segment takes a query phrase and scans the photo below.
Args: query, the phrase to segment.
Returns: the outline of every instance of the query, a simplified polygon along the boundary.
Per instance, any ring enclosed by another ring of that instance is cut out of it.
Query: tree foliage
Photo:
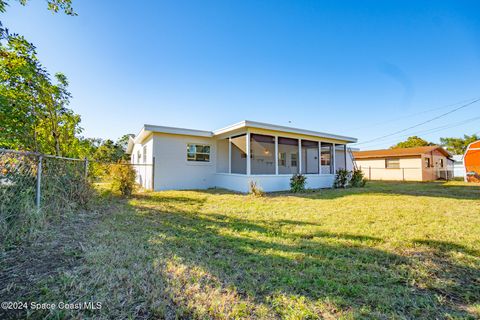
[[[460,138],[450,137],[440,138],[441,145],[445,147],[447,150],[453,154],[464,154],[469,144],[478,140],[480,140],[480,136],[476,134],[470,135],[466,135],[466,134],[462,137],[464,138]]]
[[[434,144],[423,139],[417,136],[410,136],[406,141],[400,142],[395,145],[391,147],[391,149],[404,148],[420,147],[425,146],[430,146],[434,145]]]
[[[71,0],[46,0],[48,9],[56,13],[56,12],[63,11],[65,14],[70,15],[76,15],[76,14],[73,9]],[[0,13],[1,13],[5,12],[9,2],[8,0],[0,0]],[[25,5],[27,4],[28,0],[17,0],[20,4]]]
[[[6,148],[30,150],[58,155],[73,156],[77,155],[78,141],[77,135],[83,130],[79,127],[80,117],[67,107],[70,101],[71,95],[68,89],[68,81],[65,75],[57,72],[54,83],[49,74],[41,64],[36,55],[36,48],[23,37],[15,34],[11,35],[3,28],[0,35],[0,111],[1,126],[0,135],[0,147]]]

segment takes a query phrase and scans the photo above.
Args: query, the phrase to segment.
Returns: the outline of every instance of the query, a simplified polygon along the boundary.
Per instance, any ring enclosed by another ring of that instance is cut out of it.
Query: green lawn
[[[31,252],[41,264],[21,266],[31,271],[35,283],[27,282],[8,288],[8,283],[19,280],[8,276],[1,293],[3,301],[9,295],[17,300],[33,299],[40,302],[65,301],[102,301],[103,308],[99,311],[66,312],[54,311],[50,315],[63,316],[118,318],[219,318],[347,319],[370,318],[391,319],[480,318],[480,186],[459,182],[437,183],[403,183],[371,182],[363,189],[323,190],[301,194],[270,194],[262,198],[232,193],[222,190],[154,192],[138,194],[126,201],[107,196],[97,212],[71,216],[55,223],[43,233]],[[18,263],[14,250],[5,254],[4,263]],[[48,315],[48,311],[31,313],[32,318]],[[50,266],[39,274],[43,262]],[[62,263],[53,263],[50,254]],[[57,250],[52,253],[51,246],[57,245]],[[28,250],[23,249],[23,256],[30,254]]]

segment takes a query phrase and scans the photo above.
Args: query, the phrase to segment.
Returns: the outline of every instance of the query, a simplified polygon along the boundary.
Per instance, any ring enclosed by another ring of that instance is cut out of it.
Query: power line
[[[363,142],[357,143],[354,145],[360,145],[365,144],[379,140],[402,133],[414,128],[418,127],[436,120],[455,112],[461,109],[463,109],[479,101],[480,101],[480,98],[479,98],[472,101],[470,102],[462,105],[447,112],[427,120],[417,124],[409,127],[389,134],[376,138]]]
[[[405,135],[398,137],[394,140],[389,140],[382,143],[368,146],[365,148],[369,148],[377,146],[382,145],[385,143],[392,143],[398,141],[399,138],[410,137],[408,136],[421,134],[424,135],[428,135],[445,130],[451,128],[456,127],[472,122],[479,120],[480,120],[480,116],[478,117],[477,117],[465,120],[452,124],[445,125],[429,129],[416,132]]]
[[[379,126],[390,123],[409,118],[416,116],[434,111],[445,109],[454,106],[464,103],[472,101],[479,98],[474,98],[470,99],[467,99],[454,103],[442,106],[443,107],[438,107],[422,111],[399,117],[389,119],[381,122],[373,123],[369,125],[364,126],[351,129],[350,130],[352,131]]]

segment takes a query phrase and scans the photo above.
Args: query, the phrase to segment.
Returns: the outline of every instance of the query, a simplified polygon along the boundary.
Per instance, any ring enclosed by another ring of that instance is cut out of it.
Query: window
[[[442,159],[441,158],[439,162],[440,168],[443,168],[444,166],[444,160]]]
[[[141,159],[141,153],[139,149],[137,152],[137,163],[140,163]]]
[[[430,168],[431,166],[431,159],[429,158],[425,158],[425,166],[426,168]]]
[[[146,163],[147,159],[147,148],[145,145],[143,148],[143,163]]]
[[[210,160],[210,146],[208,145],[194,144],[187,144],[187,161],[205,162],[209,162]]]
[[[296,167],[298,166],[298,162],[297,155],[296,153],[292,153],[291,156],[291,165],[292,167]]]
[[[279,152],[278,157],[278,165],[281,166],[286,166],[287,161],[286,160],[286,152]]]
[[[391,169],[396,169],[400,168],[400,160],[398,159],[386,159],[385,162],[385,167]]]
[[[282,137],[278,137],[278,170],[279,174],[294,174],[298,172],[298,148],[299,150],[298,143],[297,139],[286,138]]]

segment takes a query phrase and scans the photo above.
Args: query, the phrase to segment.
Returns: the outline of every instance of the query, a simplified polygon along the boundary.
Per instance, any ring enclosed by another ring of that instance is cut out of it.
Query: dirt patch
[[[87,238],[100,214],[95,212],[71,214],[51,222],[34,238],[5,252],[1,253],[0,260],[0,301],[19,301],[28,302],[39,293],[38,282],[75,268],[83,263],[84,244]],[[16,318],[22,315],[21,311],[16,313],[9,310],[0,309],[0,318]]]

